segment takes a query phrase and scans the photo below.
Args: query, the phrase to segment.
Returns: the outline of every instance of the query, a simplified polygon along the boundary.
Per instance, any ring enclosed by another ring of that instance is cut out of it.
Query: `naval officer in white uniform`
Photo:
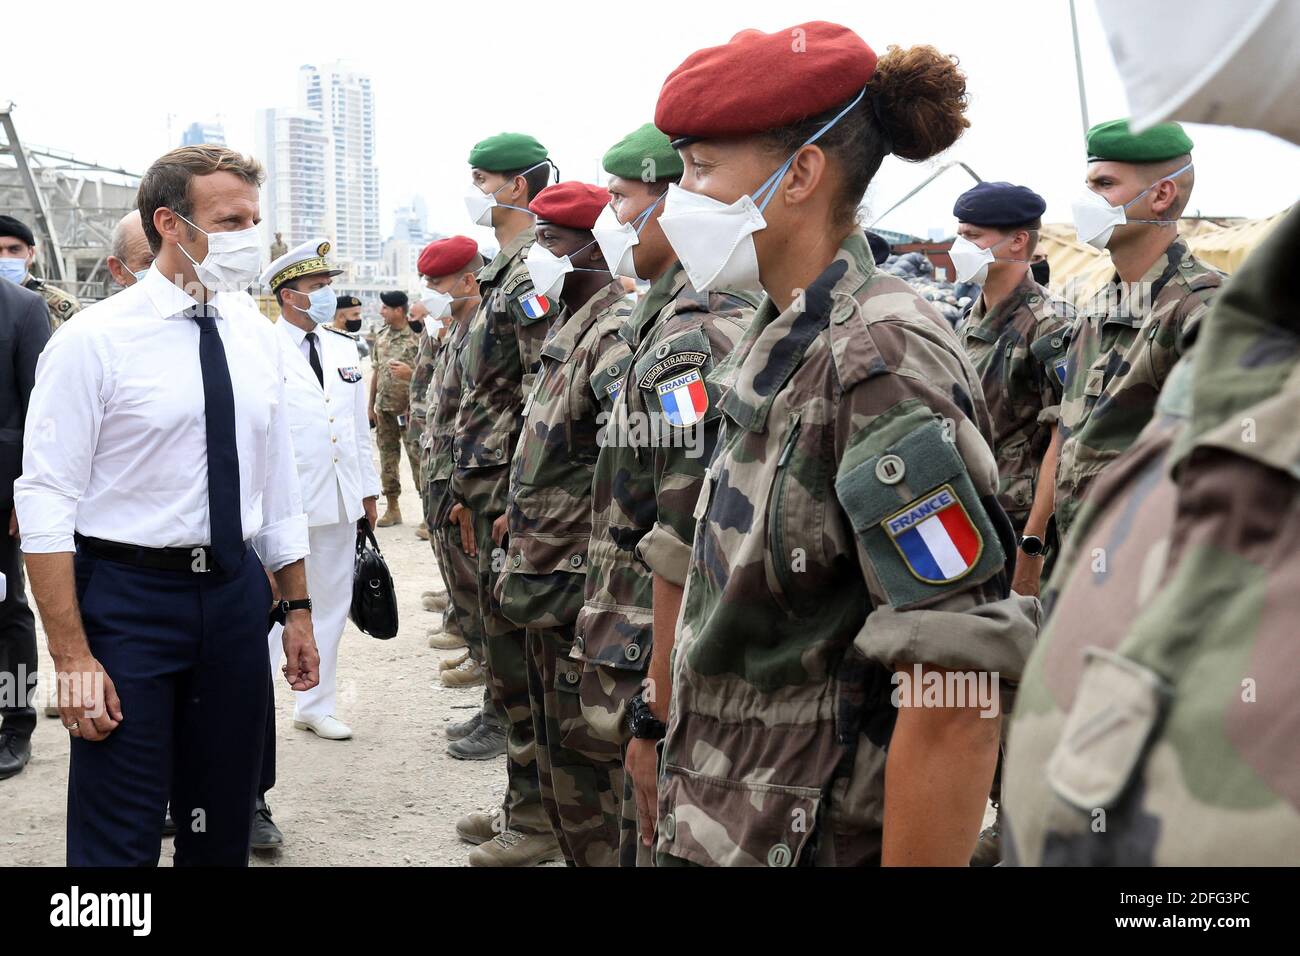
[[[304,508],[308,518],[310,554],[305,561],[310,592],[313,596],[312,621],[320,657],[320,683],[309,691],[295,692],[294,728],[310,730],[324,739],[347,740],[353,731],[336,716],[338,650],[350,603],[358,519],[364,517],[374,526],[380,482],[374,462],[367,409],[367,397],[355,338],[331,326],[338,298],[330,283],[341,270],[331,268],[326,259],[331,244],[321,239],[299,245],[274,261],[263,274],[262,281],[275,293],[282,315],[275,325],[283,360],[289,423]],[[269,636],[273,664],[278,664],[279,642],[278,626]]]

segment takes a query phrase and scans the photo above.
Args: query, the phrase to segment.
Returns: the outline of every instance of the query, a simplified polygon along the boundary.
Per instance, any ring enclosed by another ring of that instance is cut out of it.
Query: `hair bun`
[[[904,49],[892,44],[879,60],[869,86],[873,109],[891,145],[891,153],[905,160],[920,161],[933,157],[951,146],[970,125],[965,113],[968,104],[965,75],[959,68],[957,58],[943,54],[931,45],[920,45]]]

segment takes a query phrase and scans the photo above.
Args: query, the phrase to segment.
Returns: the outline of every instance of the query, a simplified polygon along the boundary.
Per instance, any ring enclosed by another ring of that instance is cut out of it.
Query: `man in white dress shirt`
[[[341,740],[351,737],[352,730],[336,716],[336,676],[339,645],[350,605],[358,520],[364,516],[373,526],[376,520],[376,500],[381,488],[372,450],[367,408],[368,400],[355,339],[331,326],[338,300],[330,282],[341,270],[331,269],[325,258],[331,244],[319,238],[292,249],[272,263],[261,279],[272,290],[281,308],[281,318],[275,324],[283,362],[289,421],[304,507],[308,517],[310,553],[306,561],[308,589],[314,598],[311,620],[320,656],[320,683],[310,690],[295,694],[294,728],[309,730],[324,739]],[[273,633],[271,643],[273,662],[280,656]]]
[[[154,162],[141,181],[137,202],[155,262],[141,281],[84,311],[85,320],[66,324],[41,356],[29,407],[23,469],[14,493],[27,567],[58,675],[61,719],[71,735],[66,856],[70,865],[157,865],[167,800],[178,825],[174,861],[178,865],[246,865],[269,701],[265,636],[272,595],[266,571],[273,573],[284,602],[285,677],[296,691],[311,689],[318,679],[305,567],[308,533],[293,456],[278,334],[245,291],[261,271],[258,188],[265,176],[258,162],[220,146],[175,149]]]

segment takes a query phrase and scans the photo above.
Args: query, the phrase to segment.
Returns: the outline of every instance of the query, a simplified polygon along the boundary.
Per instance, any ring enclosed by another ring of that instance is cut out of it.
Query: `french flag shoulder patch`
[[[535,292],[530,292],[519,297],[518,302],[525,315],[530,319],[538,319],[545,315],[550,309],[550,302],[546,297]]]
[[[911,574],[925,584],[945,585],[963,578],[975,568],[983,552],[984,541],[960,498],[950,485],[943,485],[910,503],[903,509],[885,518],[880,524],[894,544]]]

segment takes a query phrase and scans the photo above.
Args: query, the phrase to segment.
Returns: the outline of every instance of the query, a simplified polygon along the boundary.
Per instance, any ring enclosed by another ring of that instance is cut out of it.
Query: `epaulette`
[[[358,336],[345,330],[341,330],[331,326],[319,326],[325,330],[344,337],[355,342],[357,340]]]

